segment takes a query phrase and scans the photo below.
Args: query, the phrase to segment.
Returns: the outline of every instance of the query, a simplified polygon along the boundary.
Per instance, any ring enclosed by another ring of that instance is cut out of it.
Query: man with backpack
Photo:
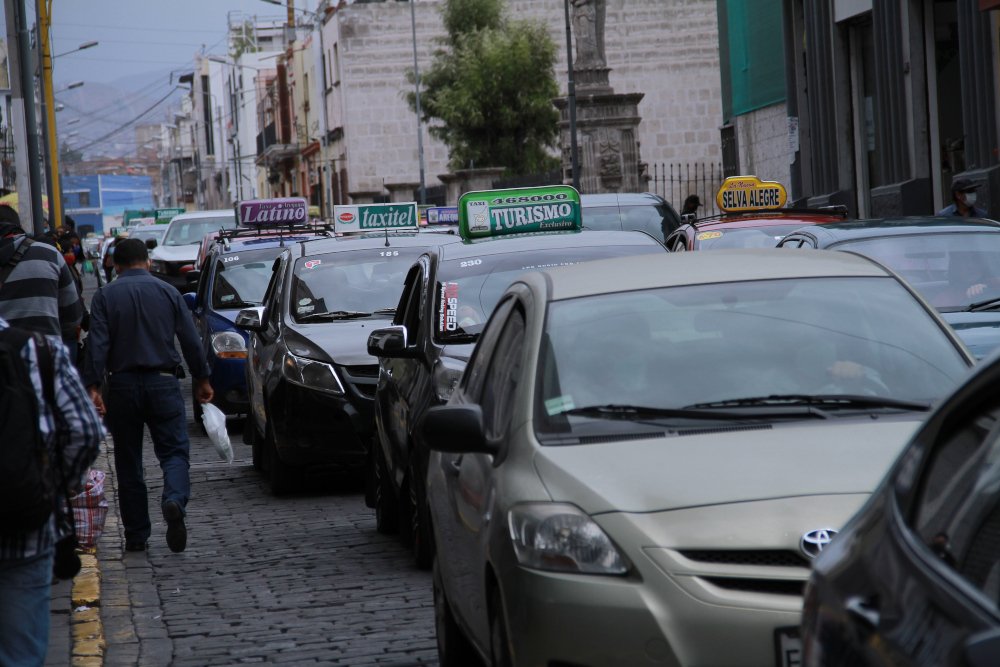
[[[97,455],[104,428],[63,345],[57,336],[44,336],[11,326],[0,316],[0,482],[0,660],[0,665],[43,666],[48,644],[53,556],[56,540],[57,507],[62,507],[68,494],[75,494],[82,485],[84,474]]]

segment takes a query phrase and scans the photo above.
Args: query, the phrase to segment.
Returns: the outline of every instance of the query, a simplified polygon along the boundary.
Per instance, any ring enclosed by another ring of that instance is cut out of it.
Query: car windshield
[[[163,241],[164,246],[178,246],[199,244],[205,235],[221,228],[233,228],[237,226],[234,215],[228,216],[182,220],[176,220],[171,223]]]
[[[649,234],[661,242],[664,242],[663,229],[664,220],[669,217],[665,205],[648,204],[584,207],[582,211],[584,227],[588,229],[601,230],[613,230],[642,231]]]
[[[559,431],[594,418],[572,413],[591,406],[630,405],[679,410],[708,404],[760,397],[816,397],[845,396],[931,403],[948,393],[968,369],[963,356],[935,320],[894,278],[790,279],[676,287],[586,297],[556,302],[549,305],[539,364],[538,414],[542,415],[540,431]]]
[[[282,247],[244,252],[236,252],[218,257],[216,261],[214,281],[212,285],[212,307],[216,309],[238,309],[261,304],[269,281],[272,275],[273,260],[281,253]]]
[[[489,315],[504,291],[517,276],[529,271],[569,265],[592,260],[663,251],[662,247],[651,243],[647,245],[592,247],[564,247],[524,252],[475,256],[441,262],[438,272],[435,311],[438,315],[434,328],[436,340],[440,342],[463,339],[481,332]]]
[[[877,260],[901,275],[934,306],[943,311],[965,310],[972,304],[1000,299],[1000,233],[953,232],[857,239],[832,246],[838,250],[851,250]]]
[[[291,313],[296,322],[315,322],[324,319],[343,319],[348,317],[377,315],[391,318],[399,301],[407,271],[425,249],[417,247],[397,248],[382,247],[330,253],[297,259],[293,271]]]
[[[165,225],[161,228],[134,228],[130,231],[129,236],[131,238],[136,238],[144,241],[150,239],[154,239],[158,241],[163,237],[166,227]]]
[[[731,229],[707,230],[699,231],[695,237],[698,249],[703,250],[729,248],[773,248],[786,235],[797,229],[803,227],[805,223],[799,221],[793,224]]]

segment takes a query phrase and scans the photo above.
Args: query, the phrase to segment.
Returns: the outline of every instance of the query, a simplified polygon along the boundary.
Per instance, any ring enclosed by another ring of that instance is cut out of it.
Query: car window
[[[513,305],[513,298],[509,297],[497,306],[490,319],[471,357],[466,371],[463,375],[462,382],[463,391],[471,400],[479,402],[485,376],[493,355],[495,347],[508,315]]]
[[[585,261],[659,252],[664,252],[663,246],[650,242],[645,245],[553,247],[542,250],[468,257],[441,262],[437,274],[435,297],[435,312],[440,314],[435,330],[435,339],[442,343],[480,333],[491,311],[508,286],[521,274],[530,271],[576,264]]]
[[[959,233],[955,232],[883,237],[853,240],[831,246],[838,250],[851,250],[875,259],[901,275],[935,307],[945,311],[964,310],[971,304],[1000,297],[1000,233]]]
[[[710,231],[699,232],[696,237],[700,244],[699,248],[703,250],[729,248],[772,248],[788,234],[804,225],[800,220],[793,224],[731,229],[722,229]]]
[[[238,252],[218,257],[215,266],[215,273],[212,288],[212,307],[218,309],[234,309],[259,305],[262,301],[271,276],[271,269],[274,257],[280,250],[276,249],[269,251],[258,251]]]
[[[273,265],[274,269],[266,292],[264,302],[266,309],[266,314],[268,330],[272,335],[276,335],[280,324],[281,307],[285,273],[288,260],[286,257],[275,261]]]
[[[982,590],[996,606],[1000,600],[1000,406],[994,404],[990,409],[978,415],[956,432],[949,433],[931,451],[918,483],[918,495],[913,514],[912,526],[924,544],[971,583]]]
[[[228,229],[238,226],[234,215],[229,216],[175,221],[171,223],[163,239],[163,246],[179,246],[200,244],[206,234],[223,228]]]
[[[483,410],[484,430],[489,439],[498,439],[507,433],[516,397],[517,384],[520,374],[525,328],[525,317],[520,307],[515,306],[506,321],[496,344],[489,367],[483,380],[481,397],[479,403]]]
[[[410,270],[405,282],[404,290],[402,294],[393,319],[394,324],[406,326],[411,340],[417,335],[421,313],[419,308],[422,284],[422,267],[414,266]]]
[[[211,267],[211,259],[209,258],[202,262],[201,269],[197,286],[197,303],[203,308],[206,304],[206,299],[210,277],[208,274]]]
[[[967,371],[967,362],[940,324],[892,277],[860,277],[769,280],[671,287],[590,296],[553,302],[548,307],[540,364],[539,413],[554,418],[569,410],[612,403],[671,409],[700,404],[781,395],[860,395],[932,403],[947,393]],[[552,419],[553,430],[563,429],[558,419]]]

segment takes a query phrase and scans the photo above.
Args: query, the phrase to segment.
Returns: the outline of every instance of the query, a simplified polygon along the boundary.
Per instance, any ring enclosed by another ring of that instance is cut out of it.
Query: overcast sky
[[[282,9],[258,0],[58,0],[52,3],[53,53],[58,54],[72,50],[82,43],[93,40],[100,41],[99,46],[58,58],[54,63],[54,79],[60,86],[76,80],[108,82],[127,76],[155,73],[191,65],[194,55],[204,46],[207,52],[226,53],[227,15],[231,12],[242,12],[247,15],[282,16]],[[299,1],[296,6],[314,8],[315,0]],[[164,78],[163,89],[169,85]]]

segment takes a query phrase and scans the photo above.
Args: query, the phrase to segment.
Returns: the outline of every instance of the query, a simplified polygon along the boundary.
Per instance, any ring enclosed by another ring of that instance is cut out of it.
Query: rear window
[[[789,225],[778,225],[762,227],[699,231],[695,236],[697,249],[704,250],[730,248],[773,248],[788,234],[803,227],[806,223],[799,221]]]
[[[680,222],[676,213],[667,204],[635,204],[635,205],[583,207],[583,223],[585,228],[597,230],[611,230],[642,231],[652,236],[662,243],[665,238],[664,233],[668,234],[679,227]]]
[[[164,238],[163,244],[167,246],[178,246],[200,244],[206,234],[223,229],[228,229],[237,227],[235,216],[231,215],[226,217],[200,218],[185,220],[176,220],[170,224],[169,229]]]

